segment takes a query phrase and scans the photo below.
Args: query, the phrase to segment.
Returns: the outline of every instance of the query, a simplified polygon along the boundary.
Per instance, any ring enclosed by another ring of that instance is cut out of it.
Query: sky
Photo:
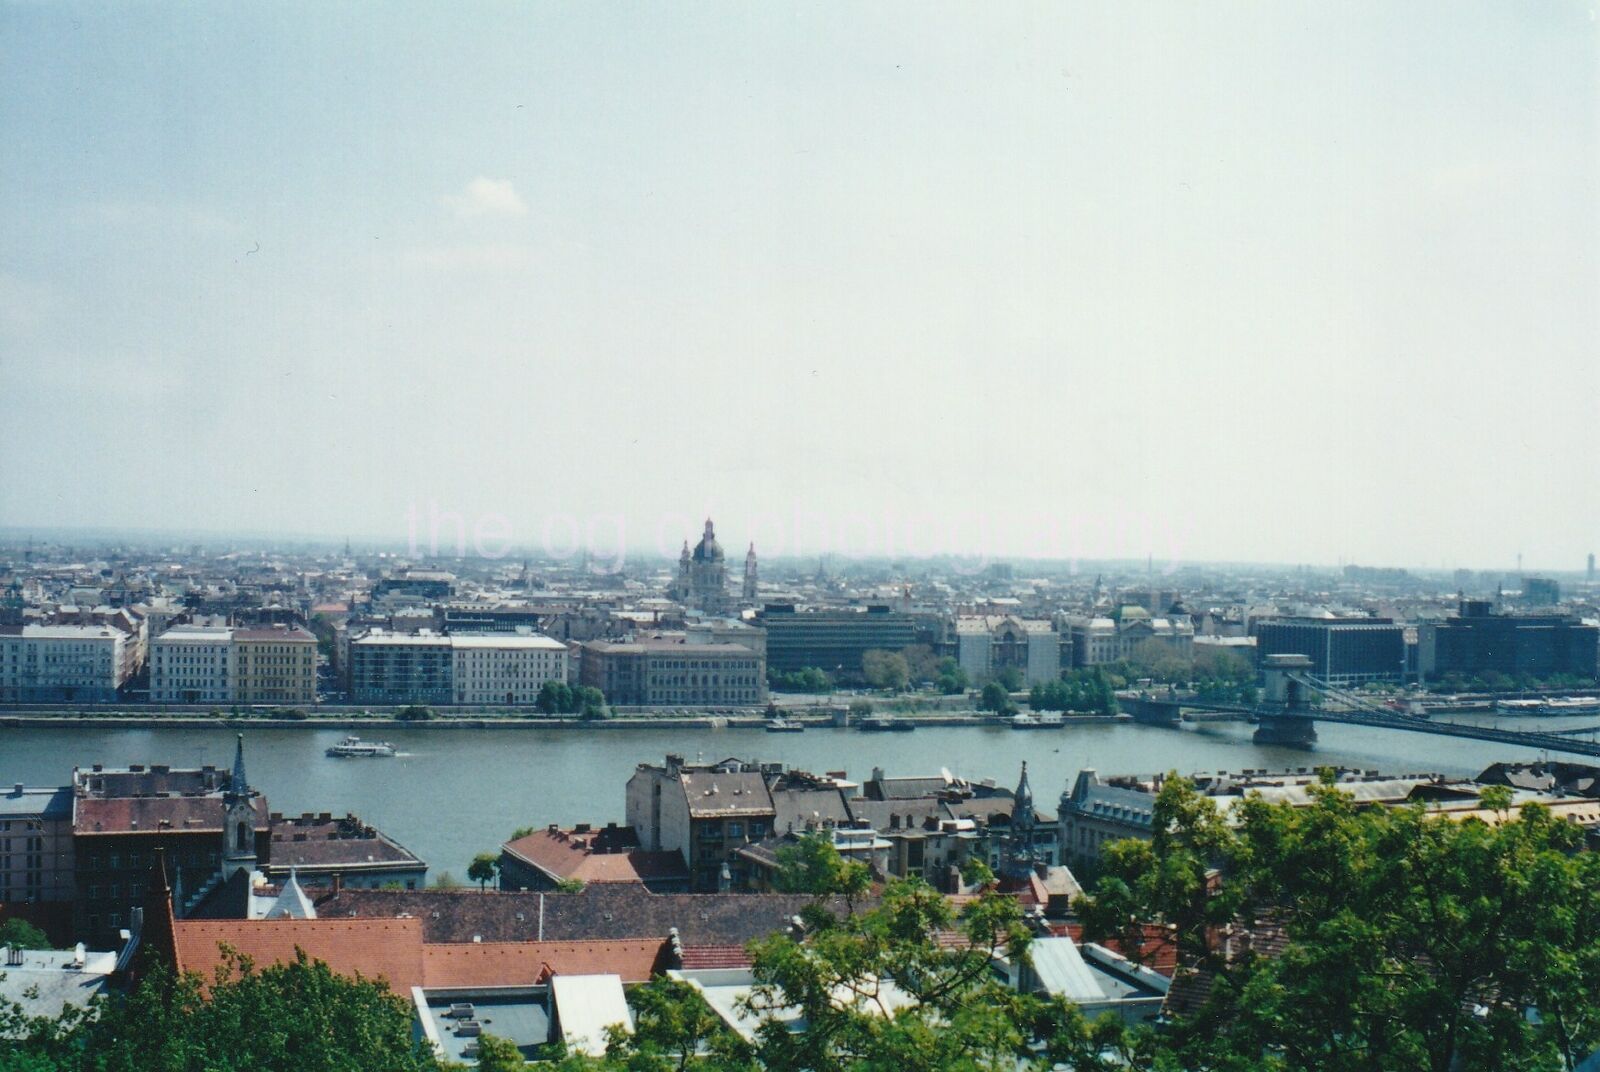
[[[496,553],[597,543],[672,554],[711,515],[731,555],[751,540],[767,552],[1141,558],[1433,566],[1577,568],[1600,544],[1600,42],[1595,3],[921,3],[422,4],[0,4],[0,524],[351,536]]]

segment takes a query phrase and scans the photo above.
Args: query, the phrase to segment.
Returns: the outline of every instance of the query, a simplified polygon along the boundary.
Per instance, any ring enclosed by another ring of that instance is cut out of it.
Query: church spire
[[[229,786],[223,797],[224,813],[222,867],[223,880],[231,879],[236,871],[254,872],[256,863],[256,808],[246,775],[243,753],[243,733],[238,735],[233,771]]]
[[[229,790],[232,795],[245,797],[249,797],[249,788],[246,774],[243,751],[243,733],[237,734],[236,750]]]

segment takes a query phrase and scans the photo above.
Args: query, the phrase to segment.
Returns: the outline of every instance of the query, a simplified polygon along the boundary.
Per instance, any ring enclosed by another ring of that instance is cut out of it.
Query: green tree
[[[946,695],[954,695],[964,692],[969,686],[968,676],[954,658],[946,657],[939,662],[935,684],[939,692]]]
[[[1015,707],[1006,688],[999,681],[992,681],[984,685],[980,696],[979,705],[981,709],[995,712],[999,714],[1009,714],[1015,712]]]
[[[566,713],[571,711],[573,702],[571,687],[564,683],[552,680],[543,683],[536,698],[535,705],[538,710],[546,714]]]
[[[1024,680],[1021,672],[1017,667],[1009,666],[1003,668],[994,675],[994,681],[998,683],[1008,692],[1015,692],[1022,687]]]
[[[614,1059],[624,1062],[629,1072],[671,1072],[692,1067],[701,1072],[754,1072],[753,1049],[724,1025],[722,1020],[689,984],[666,978],[659,978],[631,992],[628,999],[635,1018],[633,1035],[616,1038],[609,1050]]]
[[[874,688],[885,689],[898,692],[904,690],[910,682],[910,671],[906,659],[899,653],[876,649],[868,649],[862,655],[862,672],[867,683]]]
[[[499,864],[498,857],[491,853],[478,853],[472,860],[467,870],[468,879],[478,883],[481,889],[485,888],[489,882],[494,881],[498,872]]]
[[[777,850],[777,869],[773,885],[782,892],[810,894],[820,899],[834,896],[843,897],[852,912],[855,904],[871,887],[871,873],[865,862],[846,860],[825,832],[809,832]]]
[[[606,715],[605,700],[603,693],[599,688],[590,686],[581,686],[573,690],[573,712],[581,715],[583,719],[592,721],[604,719]]]
[[[477,1066],[478,1072],[520,1072],[528,1066],[517,1044],[513,1040],[489,1034],[479,1036]]]
[[[821,669],[814,667],[806,667],[794,672],[769,671],[768,678],[770,687],[780,691],[810,693],[825,693],[831,691],[833,684],[832,679]]]
[[[53,947],[44,932],[29,922],[19,918],[10,918],[0,924],[0,948],[8,947],[29,950],[47,950]]]
[[[899,654],[906,661],[910,683],[917,686],[936,682],[940,672],[941,661],[929,645],[910,645],[900,650]]]
[[[392,993],[384,983],[345,978],[298,952],[294,960],[257,971],[249,959],[230,952],[205,991],[199,975],[175,975],[156,965],[129,994],[100,1000],[88,1014],[68,1013],[52,1031],[35,1024],[21,1040],[11,1031],[12,1043],[0,1043],[0,1068],[63,1072],[208,1072],[233,1068],[268,1072],[435,1072],[439,1064],[426,1044],[413,1040],[411,1003]],[[0,1010],[0,1027],[8,1027],[4,1010]]]
[[[1212,979],[1204,1002],[1176,1020],[1158,1042],[1176,1066],[1196,1072],[1225,1069],[1486,1072],[1493,1070],[1572,1069],[1600,1040],[1600,854],[1577,852],[1582,832],[1537,804],[1511,814],[1509,796],[1492,793],[1486,802],[1497,822],[1457,821],[1427,813],[1421,805],[1391,809],[1364,808],[1328,782],[1314,789],[1312,803],[1298,808],[1247,797],[1225,821],[1214,801],[1174,775],[1156,798],[1150,842],[1121,842],[1108,847],[1094,892],[1078,904],[1091,938],[1118,937],[1140,949],[1147,921],[1169,925],[1183,965]],[[1249,934],[1266,935],[1273,956],[1258,951]]]
[[[431,709],[422,705],[412,705],[401,708],[396,714],[396,719],[403,722],[432,720],[433,714]]]

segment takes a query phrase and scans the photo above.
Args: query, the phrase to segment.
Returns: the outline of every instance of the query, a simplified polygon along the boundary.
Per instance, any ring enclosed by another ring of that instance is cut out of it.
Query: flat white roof
[[[21,634],[24,639],[73,639],[80,640],[113,639],[126,635],[108,626],[52,625],[24,625]]]
[[[594,1057],[605,1055],[607,1028],[620,1025],[629,1034],[633,1029],[631,1015],[625,1000],[620,976],[615,974],[593,975],[558,975],[552,976],[550,983],[554,1006],[563,1040],[569,1049]]]
[[[528,649],[565,650],[566,645],[552,638],[539,634],[479,634],[475,635],[455,635],[448,638],[452,647],[466,649]]]
[[[172,628],[156,637],[156,641],[213,642],[230,639],[234,630],[229,626],[204,626],[180,625]]]

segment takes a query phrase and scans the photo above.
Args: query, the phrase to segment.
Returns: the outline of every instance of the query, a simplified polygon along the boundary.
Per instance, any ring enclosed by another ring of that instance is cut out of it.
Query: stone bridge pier
[[[1253,738],[1255,743],[1306,746],[1314,744],[1317,739],[1313,708],[1309,704],[1310,690],[1300,678],[1309,674],[1313,664],[1309,657],[1296,654],[1267,655],[1263,663],[1264,691],[1263,702],[1258,712],[1258,726]]]

